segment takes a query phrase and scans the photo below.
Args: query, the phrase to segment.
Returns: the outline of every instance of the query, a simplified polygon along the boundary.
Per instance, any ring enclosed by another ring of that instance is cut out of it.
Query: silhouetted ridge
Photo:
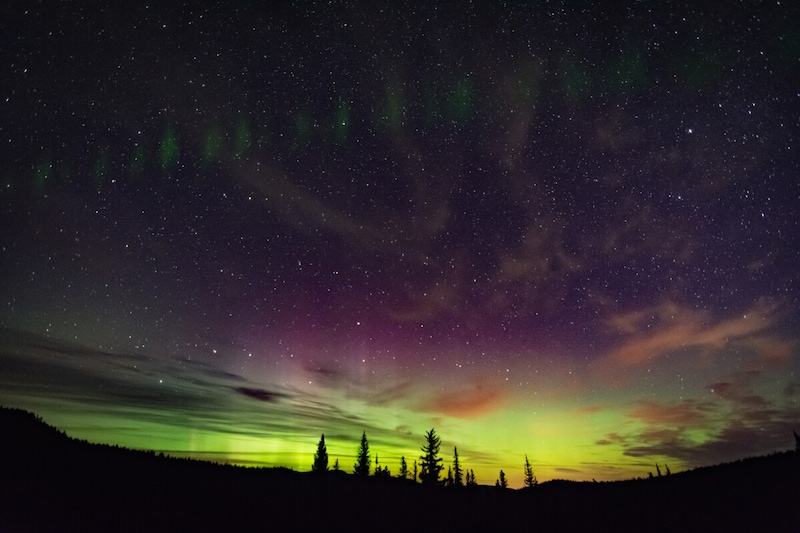
[[[233,531],[244,530],[407,531],[411,529],[461,531],[527,530],[546,531],[607,530],[626,531],[796,531],[800,518],[800,494],[797,489],[800,476],[800,453],[780,453],[659,477],[618,482],[577,482],[556,480],[540,483],[525,490],[501,490],[485,485],[468,485],[455,489],[435,483],[425,485],[397,477],[356,475],[334,470],[322,475],[285,469],[247,468],[174,458],[72,439],[28,412],[0,407],[0,531]]]
[[[0,427],[2,431],[0,435],[0,446],[12,444],[19,447],[30,446],[63,445],[69,438],[65,433],[47,424],[38,416],[25,410],[0,406]]]

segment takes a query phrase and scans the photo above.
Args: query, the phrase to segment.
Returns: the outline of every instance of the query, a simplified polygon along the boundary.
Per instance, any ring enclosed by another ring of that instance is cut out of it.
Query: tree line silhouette
[[[459,457],[457,447],[453,447],[453,463],[447,467],[447,475],[441,476],[444,469],[443,460],[440,456],[441,439],[433,427],[424,436],[425,441],[420,449],[422,453],[413,463],[413,469],[409,469],[405,456],[401,456],[399,470],[396,478],[408,480],[428,486],[439,486],[453,487],[474,486],[478,485],[474,470],[464,468]],[[372,470],[372,459],[365,430],[361,438],[356,455],[356,461],[353,466],[353,475],[364,477],[372,476],[389,479],[392,475],[388,466],[380,464],[378,454],[375,454],[375,466]],[[324,434],[322,433],[315,452],[311,472],[317,474],[323,474],[331,471],[340,471],[338,459],[334,463],[333,468],[329,468],[329,458]],[[527,455],[525,455],[524,472],[524,488],[533,488],[538,482]],[[509,486],[504,472],[501,468],[495,486],[504,490]]]
[[[391,475],[388,464],[374,453],[364,431],[351,469],[362,473],[350,476],[350,465],[340,469],[340,460],[329,457],[325,436],[320,437],[311,472],[298,472],[286,467],[256,468],[177,458],[151,451],[133,450],[72,439],[28,412],[0,409],[0,531],[224,531],[253,530],[271,525],[279,529],[349,531],[378,528],[384,531],[407,531],[410,524],[402,520],[385,520],[400,508],[435,508],[439,511],[425,518],[426,530],[530,530],[531,511],[536,510],[537,530],[689,531],[797,531],[797,510],[800,506],[796,480],[800,478],[800,436],[795,442],[795,450],[670,474],[668,466],[658,463],[652,480],[640,478],[613,482],[537,481],[529,458],[525,456],[523,486],[537,486],[536,491],[510,490],[504,470],[494,483],[463,489],[439,488],[476,485],[475,475],[454,446],[451,461],[443,457],[440,439],[433,429],[425,434],[417,459],[400,458],[398,474]],[[359,513],[341,512],[358,501]]]

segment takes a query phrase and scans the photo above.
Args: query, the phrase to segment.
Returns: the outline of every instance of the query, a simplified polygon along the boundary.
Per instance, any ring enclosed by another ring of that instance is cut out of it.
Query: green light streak
[[[675,78],[687,88],[692,91],[699,90],[713,83],[722,72],[722,63],[716,52],[708,51],[702,51],[695,53],[689,53],[688,51],[683,55],[677,56],[674,65],[674,72]]]
[[[404,120],[405,112],[401,91],[398,86],[392,85],[386,87],[386,92],[383,113],[379,120],[387,127],[392,134],[398,134],[402,129]]]
[[[144,171],[145,161],[145,151],[142,145],[137,142],[132,152],[129,167],[130,173],[132,177],[136,177],[141,176]]]
[[[635,90],[644,86],[647,80],[645,65],[641,53],[634,49],[628,49],[620,56],[616,62],[611,64],[609,68],[608,82],[613,87],[619,90]]]
[[[179,144],[176,132],[174,126],[167,126],[163,132],[160,145],[159,158],[160,163],[163,170],[168,170],[175,166],[178,160],[179,154]]]
[[[215,122],[209,129],[205,137],[202,150],[202,161],[204,165],[214,162],[218,162],[222,141],[222,134],[218,125]]]
[[[238,120],[234,140],[234,152],[236,158],[241,158],[245,156],[251,145],[251,131],[247,119],[242,118]]]
[[[294,125],[296,141],[300,145],[304,145],[310,140],[312,129],[312,123],[309,112],[302,110],[298,110],[295,115],[294,120]]]
[[[571,55],[565,55],[562,59],[559,70],[559,76],[561,83],[561,87],[568,101],[575,103],[583,101],[589,95],[591,87],[591,77],[587,68],[582,65],[581,61]]]
[[[53,166],[52,161],[49,156],[43,154],[40,158],[35,167],[34,173],[35,185],[37,191],[42,193],[52,176]]]
[[[105,180],[110,166],[110,155],[107,147],[101,147],[95,159],[93,170],[95,184],[99,189]]]
[[[438,96],[434,90],[428,90],[424,97],[424,107],[425,119],[428,125],[439,124],[442,120],[442,111]]]
[[[533,65],[523,65],[515,74],[512,80],[511,91],[511,99],[514,104],[520,107],[530,107],[536,104],[540,90],[539,75]]]
[[[340,100],[336,109],[334,121],[334,137],[337,143],[344,144],[347,142],[351,125],[351,112],[348,102],[344,100]]]
[[[460,123],[464,123],[473,116],[474,87],[468,76],[463,76],[454,83],[448,102],[448,114],[450,119]]]

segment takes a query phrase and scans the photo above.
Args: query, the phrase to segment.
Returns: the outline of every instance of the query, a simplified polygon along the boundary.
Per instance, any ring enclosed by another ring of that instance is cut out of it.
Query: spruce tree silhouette
[[[507,479],[506,479],[504,471],[501,469],[499,473],[499,478],[496,482],[495,486],[502,489],[506,489],[508,486]]]
[[[401,456],[400,469],[399,468],[398,478],[405,479],[407,479],[409,474],[408,467],[404,456]]]
[[[437,436],[433,427],[426,435],[426,443],[421,449],[423,454],[420,458],[420,479],[423,485],[435,485],[439,483],[439,474],[443,468],[442,459],[438,457],[441,441],[440,437]]]
[[[524,475],[525,473],[524,482],[524,488],[531,488],[537,485],[538,481],[535,476],[533,472],[532,468],[527,455],[525,457],[525,462]]]
[[[354,474],[362,476],[369,476],[370,472],[371,461],[369,453],[369,446],[365,431],[362,436],[357,455],[357,461],[354,466]]]
[[[325,442],[324,434],[322,434],[321,438],[318,444],[317,449],[314,456],[314,461],[312,465],[312,472],[319,473],[324,473],[328,471],[328,457]]]
[[[459,460],[458,452],[457,451],[457,447],[454,447],[453,473],[453,485],[459,487],[463,486],[463,472]]]

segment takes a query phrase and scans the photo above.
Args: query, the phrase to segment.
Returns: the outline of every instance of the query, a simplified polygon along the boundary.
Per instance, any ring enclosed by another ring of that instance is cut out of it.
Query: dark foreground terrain
[[[546,482],[530,490],[500,490],[493,487],[426,488],[409,481],[371,478],[364,479],[338,472],[320,476],[281,469],[241,468],[165,457],[73,440],[24,411],[0,408],[0,532],[56,531],[311,531],[505,531],[800,531],[800,454],[788,452],[647,480],[606,483]]]

